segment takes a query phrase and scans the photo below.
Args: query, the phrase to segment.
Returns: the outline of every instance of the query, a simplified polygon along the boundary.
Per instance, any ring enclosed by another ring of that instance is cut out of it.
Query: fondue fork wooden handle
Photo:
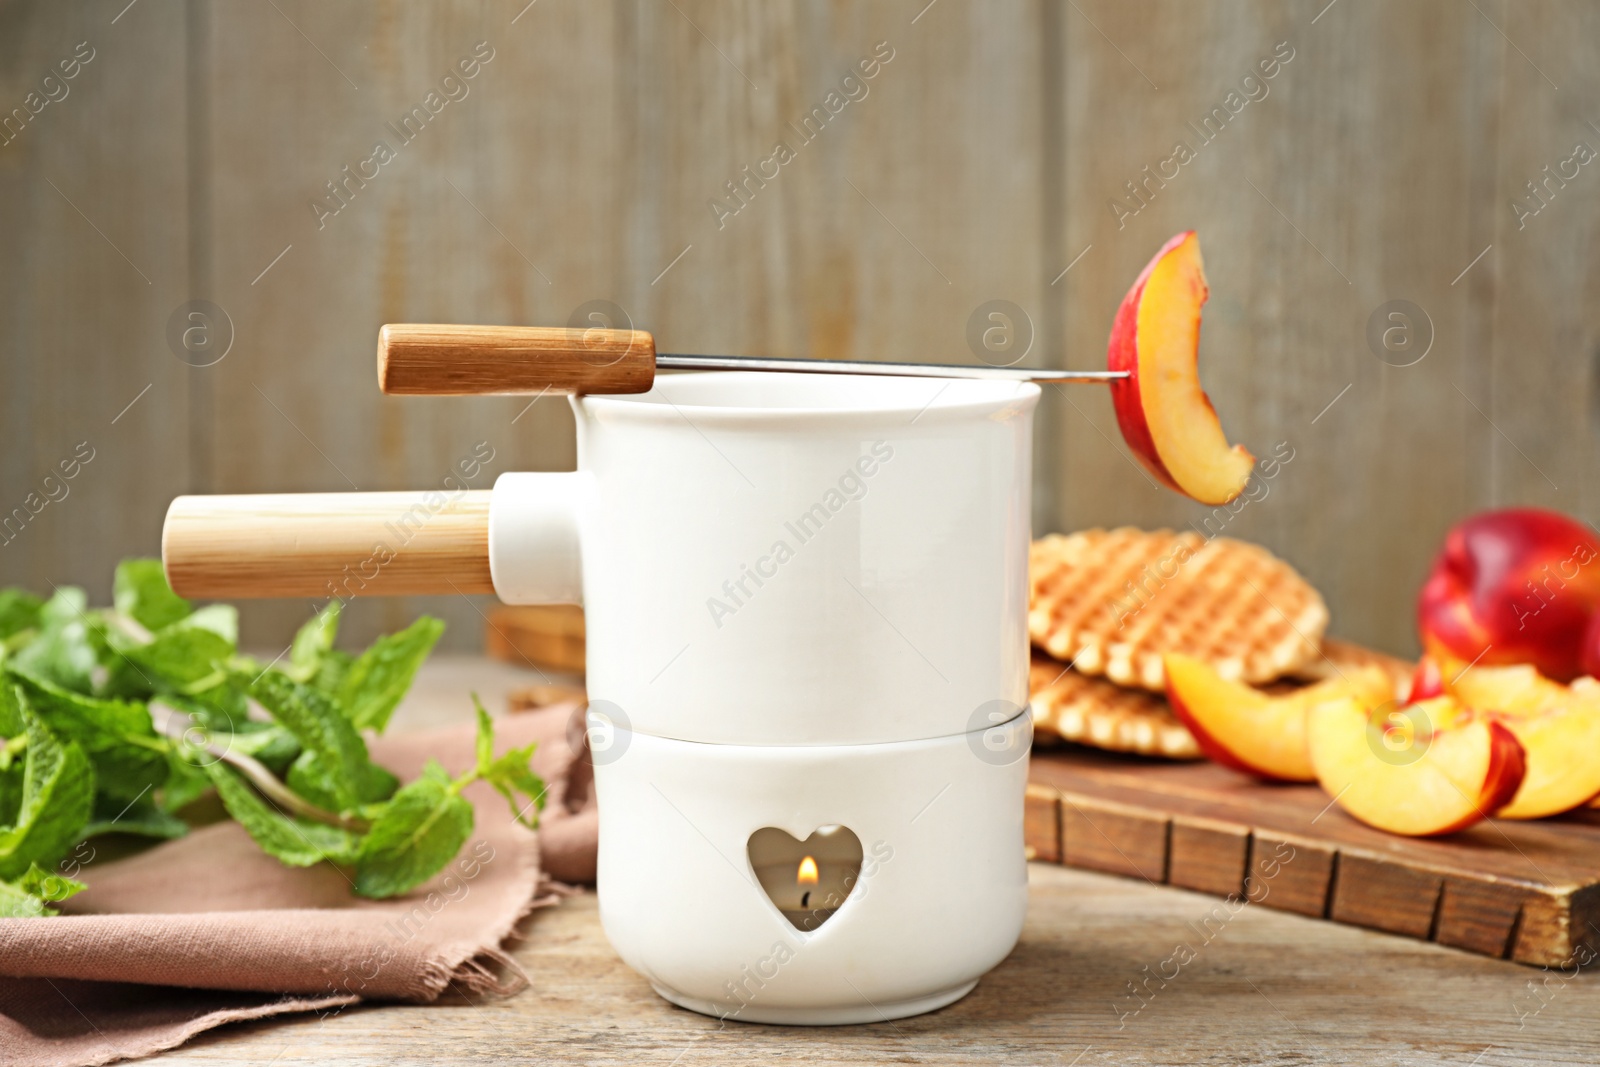
[[[634,330],[463,325],[389,324],[380,329],[377,353],[379,386],[384,393],[403,395],[568,394],[629,394],[649,391],[654,379],[656,363],[655,343],[649,332]]]
[[[421,324],[389,324],[381,328],[377,355],[379,386],[384,393],[405,395],[544,394],[554,393],[621,394],[649,391],[657,370],[773,372],[799,374],[930,377],[1052,383],[1106,383],[1128,377],[1130,372],[824,359],[809,359],[657,353],[652,335],[636,330]]]
[[[380,595],[493,593],[488,546],[490,491],[433,491],[409,492],[180,496],[168,507],[161,548],[169,584],[182,596],[205,599],[277,597],[338,597]]]

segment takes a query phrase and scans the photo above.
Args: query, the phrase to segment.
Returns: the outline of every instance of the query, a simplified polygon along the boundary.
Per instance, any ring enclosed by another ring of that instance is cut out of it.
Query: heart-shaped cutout
[[[814,931],[835,914],[854,889],[862,868],[863,850],[857,834],[842,825],[832,824],[819,827],[802,842],[781,828],[763,827],[752,834],[747,845],[750,863],[766,895],[790,923],[801,931]]]

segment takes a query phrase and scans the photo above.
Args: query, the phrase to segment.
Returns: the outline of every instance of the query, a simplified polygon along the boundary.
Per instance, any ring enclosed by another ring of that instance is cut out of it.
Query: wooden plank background
[[[611,300],[678,351],[967,361],[966,319],[988,299],[1019,304],[1035,331],[1030,364],[1097,366],[1118,298],[1155,247],[1181,227],[1201,231],[1213,288],[1202,347],[1206,381],[1228,426],[1260,454],[1285,441],[1295,457],[1225,531],[1263,542],[1301,567],[1328,595],[1337,633],[1403,654],[1414,650],[1412,597],[1447,525],[1472,508],[1529,501],[1595,518],[1600,168],[1587,166],[1522,220],[1511,204],[1580,142],[1600,149],[1599,11],[1579,0],[1382,3],[1378,0],[1114,3],[713,3],[696,0],[454,0],[430,5],[41,0],[0,7],[0,110],[15,107],[82,40],[96,56],[0,153],[0,504],[9,512],[82,440],[96,457],[0,554],[0,582],[83,584],[104,598],[116,558],[156,551],[163,508],[175,493],[408,488],[435,485],[484,441],[495,451],[479,485],[502,471],[571,466],[571,417],[559,400],[380,398],[371,367],[376,328],[386,320],[561,323],[586,300]],[[1036,530],[1203,522],[1210,512],[1153,487],[1128,460],[1103,391],[1050,394],[1037,438]],[[494,53],[468,87],[321,225],[310,204],[351,167],[481,41]],[[234,342],[221,363],[195,369],[174,358],[164,334],[174,308],[201,297],[224,307]],[[447,598],[362,603],[348,625],[361,638],[427,609],[448,618],[457,648],[479,644],[484,602]],[[1433,341],[1414,366],[1382,363],[1365,340],[1370,316],[1396,298],[1425,309]],[[882,41],[893,57],[809,144],[789,131]],[[782,137],[796,155],[731,218],[708,206]],[[278,645],[312,605],[263,602],[245,612],[247,643]],[[1199,149],[1174,179],[1127,194],[1181,139]],[[1207,144],[1188,123],[1251,98]],[[1269,81],[1243,83],[1276,50],[1291,56]]]

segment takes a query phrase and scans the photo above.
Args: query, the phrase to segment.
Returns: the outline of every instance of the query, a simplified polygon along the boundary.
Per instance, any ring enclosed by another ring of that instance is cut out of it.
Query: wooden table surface
[[[173,1063],[307,1065],[448,1064],[496,1061],[566,1064],[728,1064],[785,1060],[810,1064],[908,1063],[1109,1064],[1591,1064],[1600,1063],[1600,984],[1594,974],[1532,968],[1250,905],[1233,910],[1217,898],[1129,879],[1037,863],[1030,865],[1031,905],[1026,929],[1016,950],[965,999],[939,1012],[891,1023],[835,1028],[792,1028],[721,1022],[669,1006],[613,954],[600,927],[595,898],[589,893],[534,915],[513,954],[531,977],[529,989],[508,999],[469,1003],[457,997],[432,1006],[360,1006],[323,1020],[308,1017],[222,1028],[164,1056]],[[417,726],[455,715],[454,684],[467,674],[487,701],[517,679],[467,661],[432,668],[399,724]]]

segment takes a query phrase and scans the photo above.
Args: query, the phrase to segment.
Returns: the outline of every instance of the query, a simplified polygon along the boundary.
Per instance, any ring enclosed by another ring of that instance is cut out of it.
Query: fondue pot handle
[[[500,475],[493,490],[194,496],[176,497],[167,513],[161,547],[170,586],[182,596],[200,598],[334,597],[493,593],[509,604],[582,604],[581,516],[590,493],[590,476],[579,472],[508,472]]]
[[[181,496],[170,505],[163,530],[162,551],[168,582],[179,595],[197,598],[305,597],[474,593],[494,593],[489,557],[490,491],[435,491],[411,492]]]
[[[649,391],[654,379],[657,355],[650,332],[597,328],[555,328],[434,324],[391,324],[381,327],[377,351],[379,388],[386,394],[419,395],[544,394],[548,393],[629,394]]]

